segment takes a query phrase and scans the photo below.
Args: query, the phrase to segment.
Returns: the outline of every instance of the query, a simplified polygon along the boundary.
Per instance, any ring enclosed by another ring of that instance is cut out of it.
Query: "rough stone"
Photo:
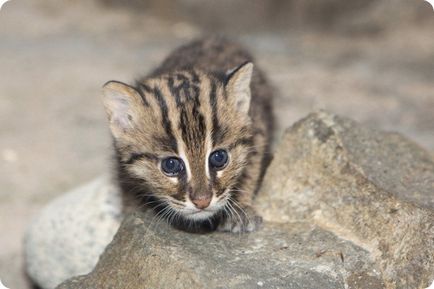
[[[433,211],[434,167],[432,156],[417,145],[397,134],[380,132],[363,127],[348,119],[319,111],[310,115],[297,123],[285,133],[266,175],[256,203],[265,220],[264,227],[257,232],[240,236],[225,233],[191,234],[176,230],[165,224],[154,222],[150,213],[137,213],[126,218],[111,244],[106,249],[95,268],[90,274],[73,278],[61,284],[57,289],[78,288],[261,288],[382,288],[427,288],[434,278],[434,215]]]
[[[299,288],[319,289],[332,288],[349,288],[360,281],[357,276],[368,276],[363,284],[372,284],[372,287],[360,286],[356,288],[384,288],[374,264],[370,261],[368,252],[350,242],[339,239],[333,234],[307,223],[266,223],[263,229],[257,232],[243,235],[224,233],[200,234],[192,234],[176,230],[163,223],[152,223],[152,214],[138,213],[128,217],[123,224],[91,274],[73,279],[59,286],[58,289],[77,288],[224,288]]]
[[[261,191],[258,196],[257,205],[266,220],[280,222],[307,220],[365,248],[380,267],[384,279],[388,288],[426,288],[434,278],[434,165],[432,156],[422,148],[398,134],[381,132],[363,127],[348,119],[322,112],[310,115],[297,123],[287,131],[275,153],[275,159],[267,172]]]

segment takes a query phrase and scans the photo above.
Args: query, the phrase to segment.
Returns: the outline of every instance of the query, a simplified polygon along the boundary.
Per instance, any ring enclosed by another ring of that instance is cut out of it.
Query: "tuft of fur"
[[[132,86],[114,81],[108,82],[104,87],[103,101],[107,112],[116,152],[117,178],[124,195],[124,207],[140,208],[146,206],[154,208],[158,217],[163,218],[179,228],[191,231],[220,229],[224,231],[243,232],[256,230],[262,220],[252,206],[252,201],[259,187],[270,157],[270,142],[273,131],[272,100],[272,91],[261,71],[253,65],[253,57],[239,45],[221,38],[209,38],[190,43],[177,49],[155,70]],[[171,178],[162,172],[161,161],[169,157],[177,157],[185,163],[185,173]],[[208,162],[210,154],[220,148],[228,152],[229,160],[227,166],[218,171],[211,168]],[[198,200],[206,200],[210,204],[201,210],[192,203]]]

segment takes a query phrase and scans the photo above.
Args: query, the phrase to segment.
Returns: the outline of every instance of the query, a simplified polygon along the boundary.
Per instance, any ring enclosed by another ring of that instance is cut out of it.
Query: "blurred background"
[[[99,96],[102,84],[111,79],[129,82],[158,65],[173,48],[201,35],[218,34],[227,35],[243,43],[251,50],[276,89],[276,114],[281,130],[310,112],[322,108],[354,119],[374,128],[401,132],[434,153],[434,13],[430,4],[421,0],[219,0],[13,0],[6,3],[0,13],[0,278],[8,288],[29,288],[22,272],[22,238],[25,227],[45,204],[60,194],[111,169],[111,140]]]

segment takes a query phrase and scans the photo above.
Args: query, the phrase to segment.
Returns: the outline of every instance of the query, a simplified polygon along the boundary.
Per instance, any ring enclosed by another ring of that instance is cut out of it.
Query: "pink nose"
[[[196,199],[192,199],[193,204],[199,209],[204,209],[208,207],[211,201],[211,198],[200,198]]]

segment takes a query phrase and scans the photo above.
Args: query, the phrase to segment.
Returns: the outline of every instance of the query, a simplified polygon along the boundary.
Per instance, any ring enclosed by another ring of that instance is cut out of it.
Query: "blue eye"
[[[163,172],[164,173],[168,176],[173,177],[179,175],[184,169],[184,165],[182,160],[178,158],[174,157],[168,157],[170,158],[163,159],[161,163],[161,167]]]
[[[218,170],[220,170],[224,168],[228,162],[228,153],[224,150],[217,150],[210,154],[209,159],[209,163],[211,168]]]

